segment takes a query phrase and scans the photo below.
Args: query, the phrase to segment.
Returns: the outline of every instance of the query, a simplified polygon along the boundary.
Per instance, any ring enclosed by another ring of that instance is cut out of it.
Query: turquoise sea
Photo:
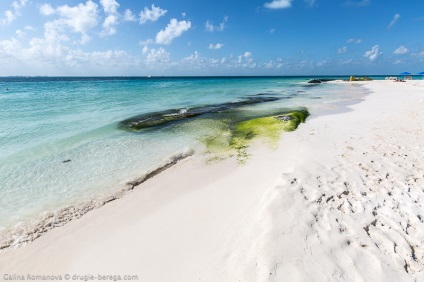
[[[123,120],[141,114],[171,109],[184,110],[199,106],[206,106],[245,100],[254,97],[268,96],[279,98],[274,101],[248,105],[236,110],[252,113],[300,107],[307,107],[314,113],[358,98],[358,88],[338,83],[325,83],[313,86],[306,84],[310,77],[113,77],[5,77],[0,80],[0,229],[11,227],[20,222],[32,221],[44,212],[54,210],[105,194],[120,188],[126,182],[134,179],[144,171],[152,170],[159,165],[168,157],[190,147],[198,154],[202,153],[202,138],[214,130],[192,122],[183,126],[179,123],[137,132],[126,131],[118,128],[118,123]]]

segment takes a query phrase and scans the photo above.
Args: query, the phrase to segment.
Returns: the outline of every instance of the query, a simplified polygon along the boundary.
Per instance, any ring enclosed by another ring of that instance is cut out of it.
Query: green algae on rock
[[[299,125],[299,124],[304,122],[309,115],[308,111],[306,110],[299,110],[286,113],[282,115],[256,118],[238,123],[233,127],[230,143],[230,147],[236,150],[239,163],[240,162],[244,162],[249,156],[247,150],[252,139],[257,138],[261,138],[272,147],[276,146],[279,139],[283,131],[294,131]]]
[[[253,139],[257,139],[268,144],[272,148],[276,148],[282,132],[293,131],[299,126],[299,124],[304,122],[309,115],[306,109],[297,110],[282,112],[279,114],[235,121],[227,127],[224,127],[218,134],[217,132],[204,138],[203,142],[207,148],[207,153],[211,155],[210,160],[217,160],[224,159],[229,157],[236,156],[238,163],[242,164],[246,162],[250,155],[248,149]]]

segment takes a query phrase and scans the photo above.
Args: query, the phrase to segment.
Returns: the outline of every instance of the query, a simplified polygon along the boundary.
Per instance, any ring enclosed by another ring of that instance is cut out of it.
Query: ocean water
[[[197,154],[202,152],[201,140],[211,129],[202,127],[202,123],[189,123],[185,126],[170,125],[138,132],[126,131],[118,128],[118,122],[140,114],[171,109],[187,109],[191,107],[217,104],[243,100],[249,97],[269,96],[278,97],[277,101],[246,106],[238,110],[254,113],[302,107],[318,111],[333,107],[341,102],[352,101],[358,98],[358,89],[345,84],[329,83],[312,86],[307,84],[309,77],[218,77],[204,78],[166,77],[148,78],[102,77],[86,78],[13,77],[0,79],[0,228],[8,228],[17,224],[35,219],[44,212],[51,211],[108,193],[118,189],[144,172],[154,169],[170,156],[188,148],[193,148]]]

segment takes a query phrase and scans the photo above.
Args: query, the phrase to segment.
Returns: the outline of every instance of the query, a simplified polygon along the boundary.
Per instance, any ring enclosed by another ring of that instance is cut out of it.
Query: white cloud
[[[247,66],[248,65],[252,66],[253,61],[252,54],[251,52],[247,52],[247,51],[243,54],[238,56],[237,63],[241,65]]]
[[[155,67],[160,66],[169,65],[171,61],[170,54],[162,47],[158,49],[151,49],[147,54],[146,59],[146,63],[147,65],[151,65]]]
[[[343,54],[347,52],[347,47],[345,46],[341,48],[339,48],[337,53],[339,54]]]
[[[216,43],[218,44],[211,44],[209,45],[209,49],[221,49],[224,45],[220,43]]]
[[[400,18],[400,14],[395,14],[392,20],[387,28],[389,30],[394,26],[399,19]]]
[[[61,39],[59,34],[54,35],[55,28],[46,27],[45,38],[35,38],[31,40],[28,47],[22,47],[17,39],[6,40],[0,41],[0,60],[2,63],[9,62],[11,67],[6,70],[0,70],[0,75],[9,75],[13,74],[22,75],[59,75],[91,75],[94,73],[98,75],[121,75],[127,70],[139,66],[139,60],[122,50],[110,50],[99,52],[84,52],[79,49],[72,49],[59,43]]]
[[[136,17],[135,16],[132,12],[131,10],[127,9],[126,9],[124,13],[123,19],[125,20],[123,21],[136,21]]]
[[[159,32],[156,36],[156,40],[155,42],[159,44],[169,44],[173,41],[172,40],[180,36],[184,32],[190,29],[191,25],[191,23],[192,22],[183,20],[184,21],[178,21],[175,19],[171,19],[170,22],[164,30],[159,31]]]
[[[277,30],[274,28],[272,28],[268,31],[272,34]]]
[[[24,31],[20,30],[16,30],[16,34],[19,38],[23,38],[26,34]]]
[[[144,46],[142,50],[142,54],[144,55],[148,53],[149,52],[149,48],[146,46]]]
[[[206,21],[205,26],[205,30],[210,32],[219,31],[224,31],[225,27],[225,25],[228,21],[228,17],[226,16],[225,16],[220,24],[216,26],[209,20]]]
[[[97,9],[98,5],[90,0],[88,0],[85,5],[81,3],[74,7],[70,7],[67,5],[61,6],[56,9],[56,12],[62,17],[52,23],[59,29],[64,25],[70,28],[73,32],[80,33],[82,36],[81,43],[86,43],[90,39],[87,33],[91,29],[98,25],[97,17],[98,19],[98,13]]]
[[[359,44],[362,43],[362,39],[358,38],[351,38],[347,40],[347,43]]]
[[[269,9],[278,9],[287,8],[291,7],[291,4],[292,0],[273,0],[275,1],[265,3],[264,6]]]
[[[268,69],[279,69],[287,65],[286,62],[285,64],[281,58],[277,58],[276,61],[274,61],[272,60],[266,63],[264,63],[264,67]]]
[[[116,26],[118,25],[120,16],[118,12],[118,7],[119,9],[120,4],[114,0],[100,0],[100,4],[102,5],[103,9],[107,16],[104,21],[102,27],[103,25],[103,29],[100,35],[105,36],[112,35],[116,33]]]
[[[409,51],[407,47],[406,49],[406,47],[402,45],[399,47],[395,50],[394,50],[393,54],[407,54]]]
[[[207,21],[205,24],[205,29],[208,31],[212,32],[214,31],[214,27],[212,23],[208,20]]]
[[[379,52],[379,47],[378,45],[374,45],[371,50],[365,52],[364,57],[368,58],[371,62],[375,61],[382,53],[383,52]]]
[[[116,33],[116,26],[119,22],[119,19],[117,15],[108,15],[105,19],[103,25],[103,31],[101,32],[101,36],[105,36],[112,35]]]
[[[8,25],[12,23],[18,16],[21,16],[21,9],[27,5],[28,1],[29,0],[15,0],[17,1],[13,1],[12,6],[13,9],[6,10],[4,13],[4,18],[0,19],[0,22],[4,25]]]
[[[140,23],[143,24],[149,21],[154,22],[158,20],[159,18],[167,13],[167,10],[162,9],[159,7],[155,7],[153,3],[152,5],[152,9],[150,10],[146,7],[145,6],[144,11],[141,11],[140,14]]]
[[[40,10],[39,8],[41,14],[47,16],[51,15],[55,13],[55,9],[49,4],[44,4],[40,6]]]
[[[14,57],[19,56],[20,51],[21,47],[19,43],[19,41],[14,38],[11,38],[13,39],[0,41],[0,55],[6,56],[10,56]]]
[[[197,61],[198,63],[202,57],[201,56],[199,52],[197,51],[194,52],[194,53],[189,56],[184,58],[183,60],[186,61],[192,62],[192,63]]]
[[[105,13],[110,14],[116,14],[118,13],[117,10],[119,8],[120,4],[114,0],[100,0],[100,4],[101,4],[105,12]]]

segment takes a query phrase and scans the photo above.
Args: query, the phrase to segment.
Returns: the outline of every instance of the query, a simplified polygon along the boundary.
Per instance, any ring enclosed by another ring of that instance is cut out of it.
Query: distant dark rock
[[[313,79],[309,81],[308,82],[308,83],[317,84],[324,82],[334,81],[335,79],[324,78],[321,78],[317,79]]]
[[[62,161],[62,163],[67,163],[72,161],[69,159]]]

